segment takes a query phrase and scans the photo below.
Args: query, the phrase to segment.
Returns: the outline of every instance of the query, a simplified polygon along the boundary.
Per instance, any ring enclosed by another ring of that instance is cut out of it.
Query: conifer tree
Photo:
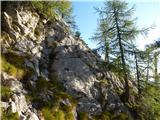
[[[123,77],[125,81],[125,101],[128,101],[130,97],[129,84],[128,80],[129,78],[129,72],[128,65],[129,61],[127,61],[127,57],[129,53],[130,55],[130,51],[132,51],[132,47],[131,40],[134,40],[135,38],[142,30],[138,30],[136,26],[135,25],[135,19],[132,19],[132,16],[134,11],[134,7],[133,7],[129,9],[128,7],[128,3],[127,3],[123,1],[115,0],[111,0],[113,1],[107,1],[104,3],[104,7],[100,9],[96,8],[96,11],[99,13],[100,17],[100,22],[99,33],[95,34],[94,39],[96,39],[96,37],[101,41],[103,41],[103,43],[102,47],[106,46],[107,43],[109,49],[104,49],[107,50],[111,49],[110,50],[109,55],[110,53],[113,57],[114,55],[114,59],[119,59],[120,61],[120,65],[123,72]],[[108,54],[107,52],[109,51],[105,51],[106,56]]]

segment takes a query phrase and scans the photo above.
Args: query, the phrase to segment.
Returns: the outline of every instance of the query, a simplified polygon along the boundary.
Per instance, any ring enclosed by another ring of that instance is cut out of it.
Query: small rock
[[[35,113],[30,113],[30,115],[28,119],[26,120],[39,120],[39,119]]]
[[[7,109],[9,107],[9,103],[7,102],[3,102],[1,101],[0,103],[2,108]]]

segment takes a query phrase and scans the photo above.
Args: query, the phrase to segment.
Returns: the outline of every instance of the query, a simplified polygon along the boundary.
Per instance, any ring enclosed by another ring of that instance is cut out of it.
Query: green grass
[[[56,109],[48,108],[46,107],[41,110],[43,115],[45,119],[46,120],[74,120],[73,113],[69,112],[70,113],[67,113],[64,111],[58,108]]]
[[[103,112],[103,113],[99,115],[95,115],[93,118],[93,120],[111,120],[111,118],[112,114],[109,112]]]
[[[56,110],[58,111],[54,112],[55,120],[65,120],[65,115],[64,111],[60,110]]]
[[[8,99],[11,95],[12,93],[9,87],[5,86],[1,86],[1,96],[2,100],[8,100]]]
[[[25,73],[25,72],[24,68],[20,67],[19,67],[21,64],[21,66],[25,63],[20,62],[18,57],[17,59],[16,57],[16,60],[14,57],[10,56],[9,55],[7,60],[6,56],[2,55],[1,56],[1,68],[2,66],[1,70],[8,73],[9,74],[17,78],[18,79],[22,79]],[[14,61],[16,62],[9,62],[9,60]],[[18,63],[19,65],[18,67],[16,66]]]
[[[36,82],[36,87],[27,95],[27,99],[29,99],[29,101],[33,101],[32,102],[37,104],[45,119],[48,120],[72,120],[74,119],[72,111],[75,107],[77,104],[77,102],[72,96],[65,92],[64,88],[56,79],[51,81],[47,81],[45,78],[41,77],[39,77],[39,78]],[[47,94],[48,90],[49,91],[53,92],[52,96],[50,93],[50,95],[54,98],[47,101],[44,101],[41,97],[42,94]],[[67,99],[70,101],[71,105],[65,105],[60,104],[62,99],[63,100],[64,100]]]
[[[118,120],[116,119],[123,120],[131,120],[127,114],[125,113],[120,113],[114,117],[113,115],[112,120]]]
[[[69,112],[70,113],[66,113],[65,118],[65,120],[74,120],[74,118],[73,113]]]
[[[0,119],[5,120],[19,120],[19,116],[17,112],[15,113],[11,113],[7,114],[9,113],[6,114],[3,110],[2,114],[2,118]]]
[[[8,73],[9,75],[13,76],[19,80],[23,79],[26,76],[30,76],[36,72],[32,69],[34,68],[28,68],[24,65],[26,57],[28,59],[29,56],[23,57],[25,56],[19,56],[15,54],[12,52],[7,52],[9,53],[2,54],[1,57],[1,70]]]
[[[100,84],[101,84],[104,85],[102,84],[107,85],[108,84],[108,80],[104,79],[105,80],[100,80]]]
[[[93,116],[92,120],[131,120],[127,114],[128,113],[115,113],[117,114],[107,111],[105,112],[104,112],[99,115],[97,115]],[[80,119],[80,120],[84,120],[82,119],[84,118]],[[87,118],[87,120],[88,120],[88,119]]]
[[[45,119],[46,120],[55,120],[55,118],[50,110],[46,108],[44,108],[40,111],[42,111],[43,116]]]
[[[79,119],[80,120],[89,120],[89,116],[88,113],[84,112],[80,112],[78,113]]]

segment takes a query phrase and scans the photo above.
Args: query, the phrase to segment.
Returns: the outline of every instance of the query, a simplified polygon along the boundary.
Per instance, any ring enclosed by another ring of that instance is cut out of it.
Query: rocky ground
[[[61,120],[85,120],[85,118],[89,119],[107,119],[106,115],[111,116],[116,120],[120,120],[123,118],[124,120],[133,119],[132,115],[127,106],[122,101],[120,97],[124,89],[124,81],[119,79],[115,74],[107,70],[104,66],[105,62],[95,54],[92,51],[82,40],[73,36],[70,31],[66,23],[58,16],[53,22],[39,15],[33,8],[24,6],[16,2],[13,4],[6,5],[2,10],[2,37],[1,41],[2,63],[1,81],[2,87],[2,97],[1,104],[4,120],[11,116],[17,117],[23,120],[54,120],[52,119]],[[137,91],[132,82],[130,83],[133,93],[136,93]],[[58,115],[59,119],[56,119]]]

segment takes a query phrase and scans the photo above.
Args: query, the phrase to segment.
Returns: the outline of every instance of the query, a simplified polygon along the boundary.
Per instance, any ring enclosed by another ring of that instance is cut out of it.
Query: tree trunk
[[[157,65],[158,61],[158,53],[156,53],[158,52],[154,53],[154,78],[156,83],[158,83],[159,80],[157,79],[159,79],[158,74],[158,69],[157,71],[158,63]]]
[[[107,63],[108,65],[109,63],[109,47],[107,42],[106,41],[105,50],[105,60]]]
[[[119,42],[119,46],[121,58],[124,75],[125,85],[125,95],[126,99],[125,97],[125,102],[128,102],[130,97],[129,94],[130,93],[129,88],[128,77],[126,69],[126,65],[124,56],[124,52],[122,44],[122,40],[119,26],[118,22],[117,13],[114,8],[114,14],[116,26],[117,32],[117,37]]]
[[[136,76],[137,80],[138,94],[140,95],[141,94],[140,85],[140,78],[139,69],[137,57],[135,50],[134,51],[135,58],[136,68]]]
[[[146,80],[146,84],[149,80],[149,72],[150,60],[149,53],[148,54],[147,52],[148,56],[147,60],[148,58],[147,63],[147,69]]]

